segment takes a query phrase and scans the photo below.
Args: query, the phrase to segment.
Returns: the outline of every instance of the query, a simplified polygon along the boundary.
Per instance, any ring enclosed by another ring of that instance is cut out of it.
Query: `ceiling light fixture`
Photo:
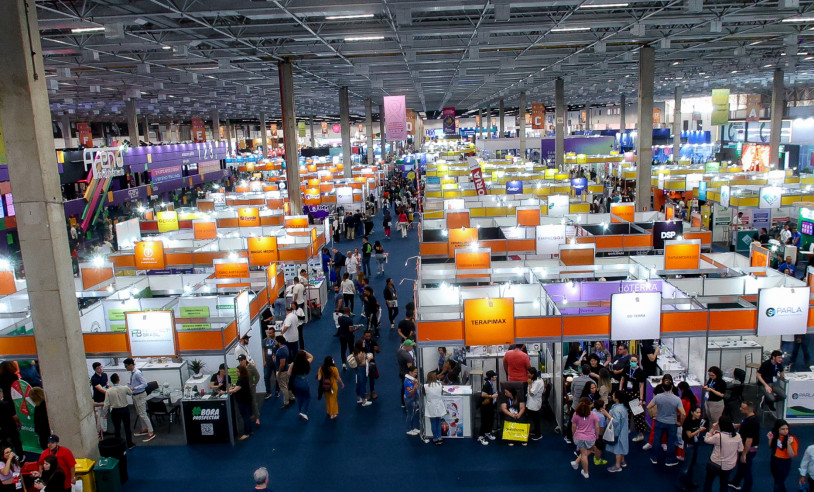
[[[343,20],[352,19],[373,18],[375,14],[351,14],[349,15],[344,15],[326,16],[325,19],[328,20]]]
[[[361,36],[359,37],[348,37],[344,38],[344,41],[364,41],[383,40],[385,36]]]
[[[792,17],[780,20],[782,21],[780,22],[787,23],[805,23],[814,22],[814,17],[810,16],[806,16],[802,17]]]
[[[609,3],[605,4],[591,4],[581,5],[577,8],[582,9],[595,9],[616,8],[620,8],[627,7],[630,3]]]
[[[75,34],[85,33],[100,32],[104,31],[106,29],[103,27],[89,27],[85,28],[77,28],[71,29],[71,32]]]
[[[568,32],[587,31],[591,29],[590,27],[556,27],[551,29],[551,32]]]

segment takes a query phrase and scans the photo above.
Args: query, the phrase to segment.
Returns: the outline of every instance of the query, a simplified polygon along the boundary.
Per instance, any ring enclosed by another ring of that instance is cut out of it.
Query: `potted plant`
[[[199,359],[194,359],[189,362],[189,367],[193,374],[195,378],[200,378],[202,374],[202,371],[206,365],[204,362]]]

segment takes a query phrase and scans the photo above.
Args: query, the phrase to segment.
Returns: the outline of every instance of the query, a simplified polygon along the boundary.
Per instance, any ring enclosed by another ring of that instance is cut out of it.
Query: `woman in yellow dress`
[[[317,378],[319,382],[319,388],[325,398],[326,410],[331,419],[335,419],[338,415],[338,384],[344,389],[344,384],[341,378],[338,370],[331,356],[326,356],[323,363],[318,372]]]

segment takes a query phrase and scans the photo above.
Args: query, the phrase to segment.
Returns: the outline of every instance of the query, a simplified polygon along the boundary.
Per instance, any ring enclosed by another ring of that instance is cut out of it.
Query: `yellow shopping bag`
[[[530,424],[526,423],[520,423],[505,421],[504,422],[502,437],[503,440],[517,441],[522,442],[527,442],[529,437]]]

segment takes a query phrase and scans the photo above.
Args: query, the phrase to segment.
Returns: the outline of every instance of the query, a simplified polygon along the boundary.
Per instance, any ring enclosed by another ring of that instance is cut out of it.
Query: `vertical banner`
[[[89,124],[81,122],[76,123],[79,141],[79,144],[84,147],[93,147],[92,134]]]
[[[194,142],[198,143],[202,142],[206,142],[206,136],[205,125],[202,119],[198,118],[191,118],[191,135]]]
[[[0,121],[0,165],[7,165],[7,157],[2,128],[2,124]]]
[[[456,132],[455,109],[454,107],[446,107],[442,109],[443,132],[446,135],[454,135]]]
[[[274,138],[278,137],[278,127],[276,123],[272,123],[270,126],[270,128],[271,136]]]
[[[407,124],[406,103],[404,94],[395,96],[384,96],[383,98],[385,117],[385,128],[387,140],[392,141],[407,140]]]
[[[416,125],[416,115],[414,109],[407,109],[407,131],[408,135],[415,135]]]
[[[532,103],[532,122],[531,120],[532,129],[538,130],[544,128],[545,118],[545,108],[543,103]]]
[[[300,121],[299,123],[298,121],[298,134],[300,138],[305,138],[306,136],[306,124],[304,121]]]
[[[482,175],[482,170],[480,162],[476,159],[472,157],[468,157],[469,164],[469,168],[472,176],[472,180],[478,195],[487,195],[488,193],[486,187],[485,182]]]
[[[661,122],[661,109],[659,108],[654,108],[653,111],[653,124],[660,124]]]
[[[762,98],[760,94],[748,94],[746,104],[746,122],[755,122],[759,121]]]
[[[321,130],[323,135],[327,135],[328,131],[328,123],[324,121],[322,122],[321,123]]]
[[[730,89],[712,89],[712,101],[713,109],[711,117],[711,125],[726,125],[729,121],[729,101]]]

